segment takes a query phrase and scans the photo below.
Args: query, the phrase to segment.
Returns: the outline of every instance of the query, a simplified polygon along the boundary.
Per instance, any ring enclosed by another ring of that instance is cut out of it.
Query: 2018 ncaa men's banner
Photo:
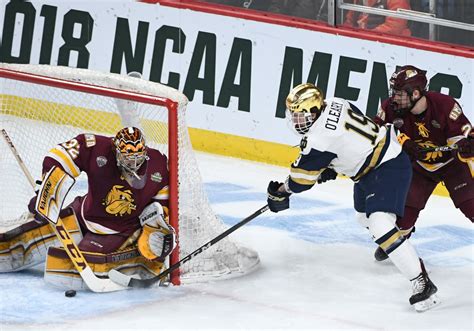
[[[444,54],[320,32],[177,8],[126,1],[92,1],[72,2],[55,0],[26,2],[17,0],[0,1],[0,24],[2,28],[0,62],[64,65],[125,74],[131,71],[141,72],[144,78],[172,86],[184,92],[191,101],[188,107],[188,124],[191,128],[193,143],[198,149],[285,165],[293,159],[294,154],[288,153],[288,145],[298,145],[299,138],[291,132],[285,119],[284,99],[292,86],[303,81],[314,82],[330,95],[346,98],[371,115],[376,113],[380,100],[388,96],[388,78],[398,65],[412,64],[428,71],[431,89],[441,91],[457,98],[470,120],[474,120],[473,99],[473,82],[474,62],[472,58]]]

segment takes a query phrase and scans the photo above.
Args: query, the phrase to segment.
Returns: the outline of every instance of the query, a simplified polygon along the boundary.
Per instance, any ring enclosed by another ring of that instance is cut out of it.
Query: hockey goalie
[[[43,177],[37,192],[28,205],[28,221],[20,226],[0,235],[0,272],[15,272],[45,262],[45,280],[54,286],[76,290],[87,289],[77,269],[58,239],[50,219],[43,216],[56,213],[76,243],[95,275],[101,278],[106,277],[109,270],[113,269],[142,278],[156,277],[162,270],[166,258],[176,246],[175,230],[168,223],[168,158],[157,150],[147,146],[141,130],[134,127],[124,127],[113,137],[89,134],[81,134],[52,148],[44,158],[42,171]],[[83,172],[87,174],[88,190],[85,195],[76,197],[69,205],[61,209],[66,194],[60,189],[62,178],[76,178]]]

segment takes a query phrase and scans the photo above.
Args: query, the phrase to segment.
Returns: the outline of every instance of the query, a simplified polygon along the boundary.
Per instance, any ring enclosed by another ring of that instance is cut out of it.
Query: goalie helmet
[[[129,171],[136,172],[147,159],[147,152],[145,140],[143,134],[138,128],[132,127],[125,127],[118,132],[112,141],[115,148],[117,161],[117,165]]]
[[[395,112],[398,116],[403,116],[410,111],[424,94],[427,88],[427,84],[426,71],[422,70],[410,65],[403,66],[393,73],[390,79],[390,90],[389,94],[392,106]],[[420,91],[420,97],[416,99],[413,99],[413,92],[416,90]]]
[[[320,115],[324,108],[325,107],[324,96],[323,92],[317,87],[310,83],[304,83],[293,88],[286,99],[286,105],[289,117],[293,128],[300,134],[306,134],[310,128]]]

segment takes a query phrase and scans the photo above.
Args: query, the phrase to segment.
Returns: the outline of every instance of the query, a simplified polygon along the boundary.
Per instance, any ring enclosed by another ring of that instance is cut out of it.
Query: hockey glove
[[[423,151],[419,145],[408,137],[406,134],[402,133],[397,136],[399,142],[402,146],[403,151],[404,151],[409,155],[411,159],[418,160],[423,160],[427,157],[427,153]]]
[[[460,157],[464,159],[470,158],[474,157],[474,138],[470,136],[469,137],[459,140],[456,144],[458,147],[458,152]]]
[[[330,168],[326,168],[319,176],[317,181],[319,185],[320,184],[323,183],[327,181],[334,180],[336,179],[338,174],[334,170]]]
[[[279,188],[285,184],[275,181],[271,181],[268,186],[267,191],[268,194],[267,201],[269,208],[272,212],[277,212],[285,210],[289,208],[289,198],[291,194],[285,191],[279,191]]]
[[[174,229],[165,220],[163,209],[161,205],[157,202],[154,202],[146,207],[140,215],[140,222],[143,228],[140,236],[138,240],[138,249],[142,256],[149,260],[163,262],[167,256],[171,253],[176,246],[176,237]]]

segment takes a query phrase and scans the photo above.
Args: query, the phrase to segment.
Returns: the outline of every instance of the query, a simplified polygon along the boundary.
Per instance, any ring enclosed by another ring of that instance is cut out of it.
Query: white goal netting
[[[23,160],[35,179],[40,179],[42,161],[48,150],[57,144],[67,141],[80,133],[93,133],[111,136],[124,126],[132,124],[143,129],[149,145],[168,155],[169,138],[168,129],[168,109],[162,106],[98,95],[94,91],[82,92],[74,90],[37,84],[34,79],[23,81],[5,77],[0,74],[0,128],[7,131]],[[185,114],[187,99],[183,94],[172,88],[138,78],[74,68],[40,65],[0,64],[0,68],[44,76],[91,85],[96,89],[120,90],[169,99],[178,103],[177,149],[178,165],[179,249],[180,259],[227,229],[211,209],[201,178],[186,126]],[[226,238],[208,250],[197,256],[181,268],[181,282],[185,283],[232,277],[247,273],[259,264],[258,254],[250,249],[242,247]],[[2,232],[17,225],[34,193],[4,140],[0,139],[0,228]],[[69,197],[87,192],[87,180],[80,177]]]

